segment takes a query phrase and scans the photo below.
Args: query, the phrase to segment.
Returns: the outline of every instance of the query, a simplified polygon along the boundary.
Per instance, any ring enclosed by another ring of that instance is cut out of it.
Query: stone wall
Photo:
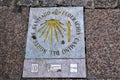
[[[85,37],[86,43],[86,54],[87,60],[86,58],[87,70],[87,78],[85,79],[72,79],[75,80],[120,80],[120,0],[0,0],[0,80],[44,80],[42,79],[26,79],[22,78],[23,63],[25,56],[26,38],[28,26],[28,20],[29,8],[32,7],[53,7],[80,6],[84,6],[85,8],[84,12],[85,22],[85,33],[86,39]],[[62,79],[65,80],[70,80],[68,79]]]

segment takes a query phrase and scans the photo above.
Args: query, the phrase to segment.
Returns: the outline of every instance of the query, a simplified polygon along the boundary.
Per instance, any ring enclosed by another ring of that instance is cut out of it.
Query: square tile
[[[41,78],[46,78],[50,77],[55,78],[59,77],[60,78],[65,78],[69,77],[74,78],[84,78],[86,77],[86,73],[85,54],[85,47],[84,34],[83,7],[62,7],[56,8],[58,7],[53,7],[51,8],[30,8],[29,19],[28,31],[27,38],[26,50],[26,54],[24,62],[23,77],[27,77],[34,78],[34,77]]]

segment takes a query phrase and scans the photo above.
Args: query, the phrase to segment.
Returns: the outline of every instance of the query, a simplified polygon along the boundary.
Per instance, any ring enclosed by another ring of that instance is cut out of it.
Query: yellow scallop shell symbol
[[[44,42],[46,42],[47,38],[48,38],[48,34],[50,36],[50,39],[49,40],[51,44],[53,43],[53,36],[55,36],[56,39],[57,41],[57,43],[60,40],[58,39],[58,35],[61,35],[61,37],[64,37],[63,32],[62,31],[65,31],[65,29],[63,28],[63,24],[59,20],[56,20],[56,19],[50,19],[50,20],[47,20],[43,24],[41,24],[41,27],[38,29],[38,32],[40,32],[40,35],[39,38],[41,38],[44,35]],[[53,35],[53,33],[55,34]],[[50,35],[49,34],[50,34]]]

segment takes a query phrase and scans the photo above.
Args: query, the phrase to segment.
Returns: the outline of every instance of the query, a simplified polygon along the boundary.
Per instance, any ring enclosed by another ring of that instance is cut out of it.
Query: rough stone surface
[[[118,6],[120,9],[120,0],[118,0]]]
[[[0,0],[0,6],[10,6],[12,1],[13,0]]]
[[[94,0],[84,0],[84,4],[85,8],[94,8]]]
[[[114,8],[118,7],[116,8],[120,7],[120,0],[0,0],[0,6],[31,6],[35,7],[42,6],[51,7],[55,6],[53,7],[58,6],[56,7],[63,6],[84,6],[86,8]]]
[[[2,40],[5,39],[1,37],[4,36],[3,31],[2,27],[3,29],[4,26],[3,17],[4,16],[0,15],[0,25],[1,23],[0,28],[0,51],[4,50],[2,48],[3,43],[2,45]],[[0,78],[1,80],[3,75],[1,74],[3,73],[2,68],[4,63],[3,60],[4,56],[2,52],[0,52]],[[2,14],[2,8],[0,8],[0,14]]]
[[[95,6],[93,7],[98,8],[114,8],[118,6],[118,0],[94,0],[95,4]]]
[[[3,61],[3,68],[2,66],[3,76],[4,80],[9,79],[14,79],[12,78],[16,76],[14,75],[18,75],[20,77],[19,75],[23,74],[22,73],[23,62],[24,56],[26,37],[27,25],[26,21],[27,23],[27,14],[28,16],[27,10],[28,10],[27,8],[23,8],[23,12],[22,13],[14,12],[14,10],[10,8],[5,8],[7,7],[3,8],[2,9],[2,17],[3,17],[2,21],[4,24],[0,29],[2,30],[2,34],[0,39],[3,39],[1,40],[0,40],[0,44],[2,44],[1,48],[0,49],[1,49],[1,53],[3,56],[2,63]]]
[[[33,0],[35,1],[31,0],[23,0],[21,1],[20,1],[16,4],[20,5],[25,6],[45,6],[49,7],[47,6],[52,7],[59,6],[57,7],[62,6],[83,6],[87,8],[93,8],[94,6],[94,0]]]
[[[120,44],[119,46],[120,42],[120,11],[119,9],[113,10],[109,9],[107,10],[103,9],[87,10],[89,9],[85,10],[85,17],[86,35],[86,48],[88,71],[88,77],[116,77],[120,79],[119,74],[120,76],[120,68],[119,70],[120,64]]]
[[[20,0],[16,3],[21,6],[21,5],[24,6],[41,6],[41,3],[43,3],[39,0]]]
[[[18,3],[18,5],[27,6],[47,6],[51,7],[56,6],[84,6],[86,8],[115,8],[119,6],[120,4],[119,5],[120,1],[120,0],[21,0],[23,1],[18,1],[17,5]]]
[[[33,0],[35,1],[31,0],[22,0],[24,1],[20,1],[19,0],[18,5],[31,6],[50,6],[48,7],[53,6],[73,6],[71,5],[75,6],[82,5],[84,4],[84,1],[82,0]]]

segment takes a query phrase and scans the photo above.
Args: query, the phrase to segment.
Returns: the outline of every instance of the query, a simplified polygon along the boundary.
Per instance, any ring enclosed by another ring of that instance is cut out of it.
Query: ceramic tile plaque
[[[30,8],[29,18],[28,33],[27,35],[26,52],[24,64],[23,77],[86,77],[85,54],[85,49],[84,32],[83,11],[83,7],[54,7],[50,8]]]

